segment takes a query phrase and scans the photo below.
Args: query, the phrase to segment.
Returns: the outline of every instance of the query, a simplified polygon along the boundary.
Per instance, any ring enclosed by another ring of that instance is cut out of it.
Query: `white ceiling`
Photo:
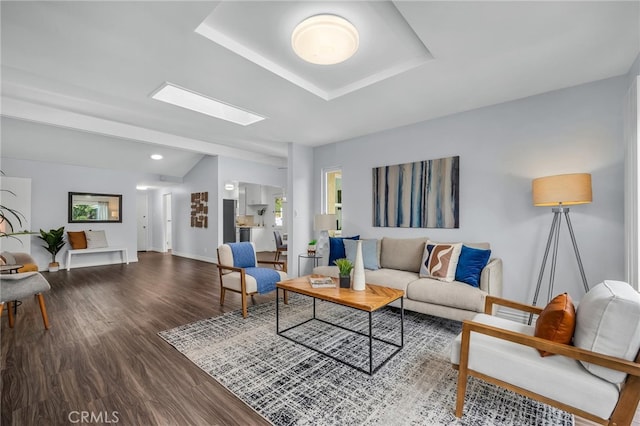
[[[285,165],[288,142],[314,146],[326,144],[455,113],[627,73],[639,52],[640,2],[480,2],[178,2],[19,2],[1,1],[2,116],[12,118],[3,120],[2,157],[38,159],[42,152],[41,144],[49,143],[47,160],[98,167],[124,168],[181,177],[204,155],[223,155]],[[338,13],[359,27],[361,47],[358,53],[342,64],[325,66],[304,63],[293,54],[290,45],[290,31],[302,19],[322,11]],[[240,126],[150,99],[151,93],[167,81],[264,116],[268,119],[248,126]],[[41,140],[23,124],[24,120],[55,126],[57,145]],[[166,156],[162,162],[122,161],[124,152],[137,159],[159,150]],[[65,128],[83,130],[73,138]],[[117,144],[104,135],[117,137]]]

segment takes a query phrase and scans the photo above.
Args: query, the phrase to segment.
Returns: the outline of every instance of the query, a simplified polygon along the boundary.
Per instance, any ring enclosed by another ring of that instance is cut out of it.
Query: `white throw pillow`
[[[584,297],[578,305],[576,317],[576,327],[574,335],[574,345],[581,348],[633,361],[640,347],[640,294],[625,282],[607,280],[591,289]],[[581,361],[584,366],[589,372],[617,385],[626,379],[626,373]]]
[[[85,231],[86,238],[87,242],[87,248],[91,249],[92,248],[103,248],[108,247],[105,231],[101,230],[102,231]]]
[[[441,281],[450,282],[454,281],[457,266],[462,246],[462,243],[453,243],[441,244],[428,241],[426,242],[419,275],[422,277],[433,278]]]

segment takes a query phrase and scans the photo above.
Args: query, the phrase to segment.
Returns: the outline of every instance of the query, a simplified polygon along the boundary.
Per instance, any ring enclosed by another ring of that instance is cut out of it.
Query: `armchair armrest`
[[[564,356],[574,359],[591,363],[626,373],[635,376],[640,376],[640,364],[620,358],[607,355],[564,344],[558,343],[548,340],[471,321],[465,320],[463,324],[462,339],[460,359],[460,363],[465,365],[468,361],[469,341],[471,332],[475,332],[545,351]]]
[[[237,267],[225,265],[222,265],[218,263],[213,263],[222,271],[228,270],[230,272],[239,272],[243,274],[245,273],[245,272],[244,268]]]
[[[490,295],[500,297],[502,296],[503,278],[503,266],[501,258],[492,258],[481,272],[480,281],[480,289],[487,292]]]
[[[275,266],[278,265],[282,268],[282,271],[287,272],[287,263],[284,261],[276,261],[262,260],[258,260],[257,263],[260,264],[270,264]]]
[[[493,306],[496,305],[504,306],[510,308],[515,309],[534,314],[540,314],[544,308],[531,305],[529,305],[506,299],[489,295],[487,295],[485,299],[485,308],[484,313],[487,314],[492,315],[493,311]]]

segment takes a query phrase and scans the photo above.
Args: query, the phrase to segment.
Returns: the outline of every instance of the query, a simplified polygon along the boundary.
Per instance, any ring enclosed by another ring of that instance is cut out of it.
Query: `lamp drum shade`
[[[333,230],[337,229],[337,214],[316,214],[314,218],[314,231],[324,231]]]
[[[537,178],[532,181],[533,202],[534,206],[556,206],[560,205],[564,206],[591,203],[592,197],[591,174],[587,173],[576,173],[550,176]]]

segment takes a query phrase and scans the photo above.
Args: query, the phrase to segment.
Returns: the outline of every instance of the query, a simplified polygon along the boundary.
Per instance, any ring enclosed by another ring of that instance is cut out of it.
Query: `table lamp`
[[[321,255],[328,253],[329,239],[328,231],[337,229],[337,214],[316,214],[314,218],[314,230],[319,232],[318,245],[318,254]]]

